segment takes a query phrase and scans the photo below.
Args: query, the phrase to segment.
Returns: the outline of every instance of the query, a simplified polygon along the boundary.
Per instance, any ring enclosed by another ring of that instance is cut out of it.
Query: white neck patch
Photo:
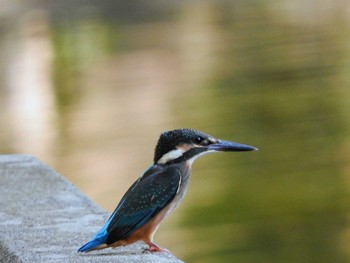
[[[168,162],[169,161],[174,160],[182,156],[185,151],[181,148],[177,148],[179,149],[172,150],[165,154],[159,159],[157,163],[160,164],[164,164]]]

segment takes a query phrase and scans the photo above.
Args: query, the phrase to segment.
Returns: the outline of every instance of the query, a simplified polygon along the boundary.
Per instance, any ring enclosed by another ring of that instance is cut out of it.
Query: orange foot
[[[159,247],[157,244],[151,241],[147,242],[147,243],[149,246],[148,250],[147,248],[146,251],[153,252],[163,252],[170,253],[171,255],[170,251],[164,248]]]

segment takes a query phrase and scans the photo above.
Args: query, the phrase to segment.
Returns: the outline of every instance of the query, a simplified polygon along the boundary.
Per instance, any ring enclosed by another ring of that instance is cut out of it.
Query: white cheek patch
[[[182,156],[185,151],[181,148],[177,148],[179,149],[172,150],[169,152],[165,154],[159,159],[157,163],[160,164],[164,164],[172,160],[174,160]]]

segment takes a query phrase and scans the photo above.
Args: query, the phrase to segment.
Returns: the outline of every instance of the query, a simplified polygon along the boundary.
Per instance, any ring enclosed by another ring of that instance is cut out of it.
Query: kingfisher
[[[160,136],[155,149],[153,164],[144,173],[140,178],[133,183],[124,195],[112,214],[104,225],[91,240],[80,248],[77,252],[87,252],[112,247],[124,246],[141,240],[148,245],[148,251],[154,252],[169,251],[153,243],[153,237],[163,219],[165,219],[181,202],[186,192],[190,178],[192,164],[196,158],[208,153],[215,152],[244,151],[254,151],[259,149],[251,146],[219,139],[199,131],[191,129],[184,128],[163,132]]]

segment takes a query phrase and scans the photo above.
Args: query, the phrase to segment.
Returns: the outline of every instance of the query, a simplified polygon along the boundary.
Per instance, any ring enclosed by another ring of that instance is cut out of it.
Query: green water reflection
[[[194,164],[192,181],[183,205],[162,226],[156,236],[157,242],[168,248],[177,256],[188,262],[344,262],[350,261],[349,212],[349,89],[349,20],[341,3],[334,2],[331,9],[313,7],[305,4],[300,10],[291,5],[230,3],[219,2],[215,4],[195,3],[152,10],[148,17],[147,12],[138,20],[90,14],[67,21],[55,18],[49,26],[54,55],[52,75],[55,119],[50,131],[55,133],[46,153],[38,156],[48,162],[106,209],[112,210],[123,193],[151,161],[155,142],[159,133],[164,130],[181,127],[192,127],[222,138],[260,147],[260,152],[205,156]],[[36,153],[34,148],[17,148],[11,144],[12,136],[2,131],[1,152],[23,152]],[[12,118],[11,111],[5,112],[0,117]],[[104,8],[96,6],[96,10],[108,13]]]

